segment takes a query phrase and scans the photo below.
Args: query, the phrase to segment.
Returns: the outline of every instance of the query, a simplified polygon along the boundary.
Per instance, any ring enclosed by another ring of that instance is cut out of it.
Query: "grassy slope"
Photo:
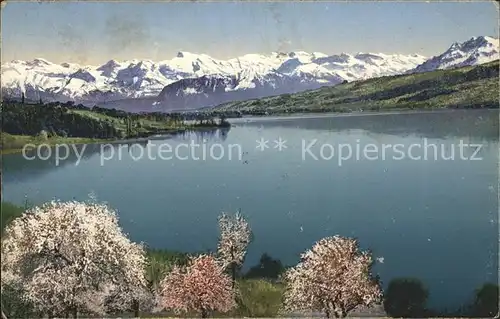
[[[498,107],[499,99],[499,82],[498,78],[499,60],[484,65],[447,70],[441,70],[417,74],[389,76],[354,82],[297,93],[244,101],[227,103],[218,107],[218,111],[260,112],[265,111],[271,113],[298,112],[345,112],[366,110],[420,108],[485,107]]]
[[[107,141],[106,139],[86,138],[80,138],[53,136],[47,139],[43,139],[37,136],[21,135],[15,135],[1,132],[1,143],[0,154],[19,153],[26,144],[33,144],[37,145],[44,144],[54,145],[59,144],[80,144],[95,143]],[[180,123],[170,122],[162,122],[142,119],[137,122],[141,123],[140,128],[134,128],[140,134],[147,134],[150,132],[160,131],[166,133],[172,132],[173,133],[188,129],[197,129],[198,127],[192,125],[188,125]],[[119,130],[126,132],[126,125],[122,119],[91,111],[92,110],[69,110],[69,112],[73,112],[92,119],[101,121],[104,120],[110,122]]]
[[[25,210],[21,207],[17,206],[7,202],[1,202],[1,207],[0,205],[1,213],[1,230],[2,234],[7,224],[17,217],[21,216],[24,211]]]
[[[37,136],[21,135],[14,135],[3,132],[1,132],[1,139],[2,149],[0,149],[0,154],[4,154],[17,153],[21,151],[23,147],[27,144],[32,144],[36,145],[45,144],[51,145],[62,144],[81,144],[96,143],[106,141],[102,139],[88,138],[61,137],[57,136],[46,139],[41,138]]]

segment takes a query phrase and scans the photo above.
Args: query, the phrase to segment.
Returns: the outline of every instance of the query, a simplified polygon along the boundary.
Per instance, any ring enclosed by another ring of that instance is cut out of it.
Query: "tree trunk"
[[[201,312],[201,317],[204,318],[208,318],[208,312],[204,309],[202,309]]]
[[[72,310],[73,319],[74,317],[75,319],[78,318],[78,310],[75,306]]]
[[[134,316],[135,318],[139,318],[139,311],[140,307],[139,306],[139,302],[136,300],[134,300],[133,304]]]
[[[326,318],[330,318],[330,311],[328,310],[326,310],[325,315],[326,313]]]
[[[232,287],[234,290],[236,278],[236,264],[234,263],[233,262],[231,266],[232,276]]]
[[[4,307],[2,302],[0,302],[1,311],[2,319],[7,319],[7,317],[4,311]],[[0,178],[1,176],[1,168],[0,170]]]

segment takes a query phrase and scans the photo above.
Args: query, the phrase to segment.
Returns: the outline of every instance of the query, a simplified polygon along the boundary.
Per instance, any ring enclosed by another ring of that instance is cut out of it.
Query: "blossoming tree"
[[[304,253],[298,265],[288,270],[284,275],[286,287],[284,295],[284,311],[288,312],[299,311],[315,311],[325,313],[326,317],[346,317],[349,312],[361,305],[369,306],[381,301],[382,293],[378,281],[372,278],[370,270],[373,262],[369,252],[360,252],[356,239],[335,236],[321,239],[309,250]]]
[[[219,260],[221,261],[225,269],[229,268],[231,271],[233,288],[235,283],[237,269],[243,265],[248,246],[251,240],[251,231],[248,223],[242,215],[238,212],[233,216],[222,213],[218,218],[220,234],[217,251]]]
[[[157,307],[161,310],[165,309],[177,312],[196,312],[200,314],[203,319],[207,317],[211,311],[228,312],[236,306],[234,290],[231,285],[231,278],[225,274],[223,269],[214,257],[207,255],[201,255],[191,259],[186,267],[176,265],[166,276],[161,282],[157,297]]]
[[[130,241],[122,232],[115,212],[105,205],[96,203],[70,202],[60,202],[54,201],[30,209],[9,224],[2,240],[2,269],[8,272],[11,278],[21,285],[27,299],[39,310],[53,316],[67,315],[72,314],[75,318],[79,313],[94,314],[104,314],[109,306],[107,302],[112,299],[114,308],[129,309],[132,303],[136,303],[145,295],[146,281],[144,275],[145,256],[143,247]]]

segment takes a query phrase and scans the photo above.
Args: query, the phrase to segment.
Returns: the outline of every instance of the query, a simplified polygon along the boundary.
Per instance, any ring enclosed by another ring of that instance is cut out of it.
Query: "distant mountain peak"
[[[51,65],[52,63],[45,59],[41,58],[36,58],[31,61],[27,61],[26,64],[26,65],[33,66],[38,66],[38,67]]]
[[[198,54],[186,51],[178,51],[176,55],[177,58],[187,58],[196,56],[200,56],[200,54]]]
[[[462,42],[454,42],[450,48],[449,50],[458,49],[462,50],[463,51],[467,51],[474,50],[480,47],[494,47],[498,48],[499,44],[499,39],[487,36],[475,36],[466,41]]]
[[[112,59],[110,60],[101,66],[100,68],[113,67],[119,66],[121,64],[116,60]]]
[[[487,36],[475,36],[463,42],[454,42],[446,51],[439,55],[433,57],[426,61],[409,72],[425,72],[440,69],[447,69],[460,67],[468,65],[475,65],[490,62],[499,58],[499,39]]]
[[[371,53],[358,52],[354,57],[358,59],[365,60],[372,59],[377,60],[381,60],[384,58],[379,55]]]

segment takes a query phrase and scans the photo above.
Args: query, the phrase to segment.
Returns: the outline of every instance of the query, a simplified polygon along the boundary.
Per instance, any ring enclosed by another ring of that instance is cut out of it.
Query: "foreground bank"
[[[143,248],[129,241],[119,229],[114,211],[107,206],[92,202],[54,202],[26,209],[2,202],[2,310],[8,318],[52,316],[123,316],[130,312],[137,316],[162,316],[273,317],[300,313],[342,317],[376,309],[381,303],[388,315],[398,317],[465,316],[492,317],[497,311],[498,289],[496,285],[486,284],[477,291],[469,305],[465,305],[456,311],[438,312],[427,309],[426,304],[429,293],[419,280],[411,278],[394,279],[383,292],[377,276],[372,276],[370,269],[373,263],[369,253],[360,251],[355,240],[337,236],[320,239],[303,257],[297,266],[286,267],[264,253],[259,263],[246,272],[241,271],[247,248],[251,241],[250,226],[241,214],[229,215],[222,214],[219,218],[219,245],[213,252],[192,254]],[[29,261],[39,265],[28,272],[19,272],[20,266]],[[59,281],[47,281],[42,278],[64,276],[66,284],[62,286]],[[335,297],[339,291],[347,294],[339,300]],[[88,232],[93,229],[106,231]]]

